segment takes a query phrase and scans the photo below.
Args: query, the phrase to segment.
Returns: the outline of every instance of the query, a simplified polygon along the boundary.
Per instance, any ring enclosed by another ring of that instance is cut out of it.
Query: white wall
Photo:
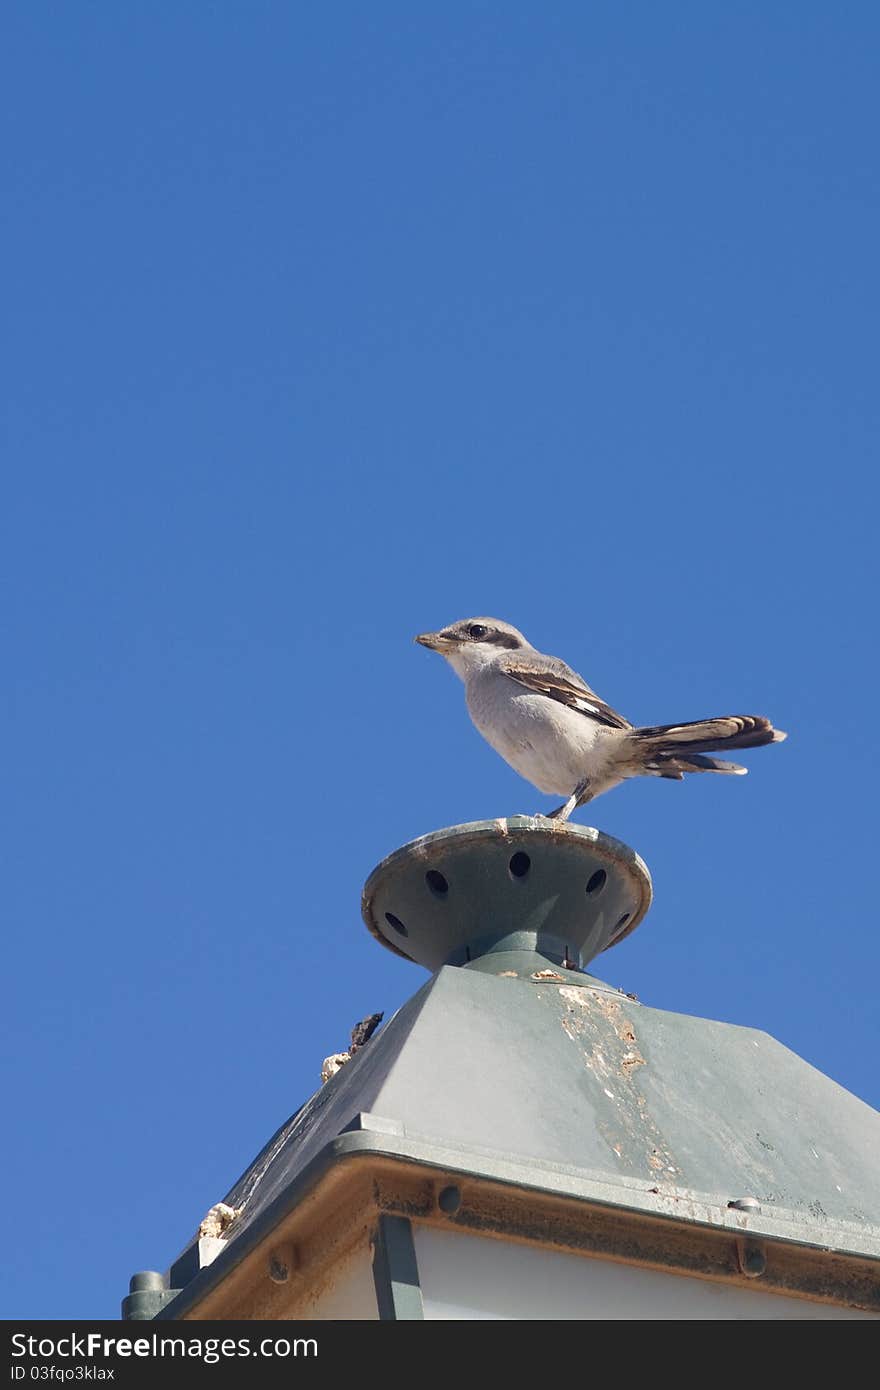
[[[725,1286],[696,1278],[665,1273],[473,1235],[414,1226],[415,1245],[426,1319],[510,1319],[523,1320],[725,1319],[766,1320],[872,1318],[873,1314],[766,1293],[756,1289]]]

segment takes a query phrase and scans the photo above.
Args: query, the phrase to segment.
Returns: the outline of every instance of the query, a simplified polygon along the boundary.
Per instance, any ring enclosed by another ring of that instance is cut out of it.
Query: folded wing
[[[629,730],[634,726],[600,698],[573,669],[559,659],[530,652],[526,662],[520,653],[513,653],[501,664],[505,674],[531,692],[544,695],[606,726],[622,730]]]

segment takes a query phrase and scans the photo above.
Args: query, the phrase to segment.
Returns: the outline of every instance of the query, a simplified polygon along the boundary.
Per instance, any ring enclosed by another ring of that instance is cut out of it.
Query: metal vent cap
[[[530,950],[560,963],[567,959],[583,969],[597,955],[630,934],[645,916],[652,898],[651,876],[641,858],[629,847],[593,828],[536,817],[514,817],[459,825],[428,834],[401,847],[376,867],[363,889],[362,912],[366,925],[381,945],[435,973],[444,964],[463,965],[492,951]]]

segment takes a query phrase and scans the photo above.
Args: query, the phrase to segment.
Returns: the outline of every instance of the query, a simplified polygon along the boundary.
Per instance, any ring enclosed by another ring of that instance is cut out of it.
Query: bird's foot
[[[556,808],[548,814],[547,818],[556,819],[563,823],[567,822],[575,808],[591,798],[588,793],[589,779],[584,777],[577,785],[572,794],[564,804]]]

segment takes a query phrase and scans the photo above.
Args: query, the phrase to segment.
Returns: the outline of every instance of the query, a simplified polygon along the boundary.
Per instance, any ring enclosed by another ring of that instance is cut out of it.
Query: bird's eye
[[[483,638],[488,634],[488,629],[485,625],[474,623],[469,625],[468,629],[468,633],[470,637],[478,640]]]

